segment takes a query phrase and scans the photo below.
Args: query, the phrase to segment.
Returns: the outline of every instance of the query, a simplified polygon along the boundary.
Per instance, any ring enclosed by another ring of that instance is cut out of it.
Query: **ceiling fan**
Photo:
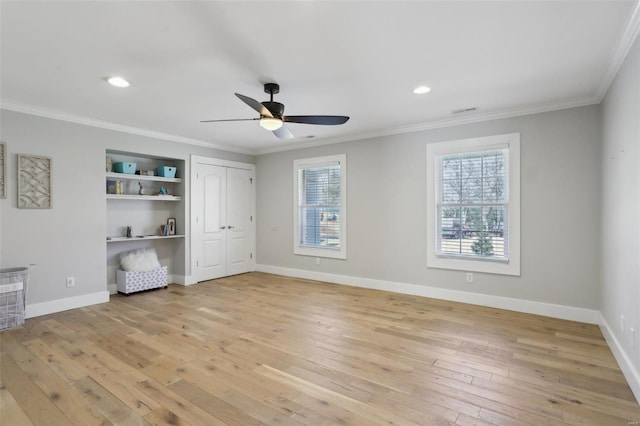
[[[270,94],[270,101],[259,102],[249,97],[236,93],[234,94],[241,100],[260,114],[260,118],[238,119],[206,120],[201,121],[202,123],[209,122],[244,121],[252,121],[259,120],[261,127],[271,131],[280,139],[290,139],[295,137],[283,123],[293,123],[323,125],[338,125],[343,124],[349,120],[349,116],[318,115],[288,116],[284,116],[284,104],[273,101],[273,95],[279,93],[279,85],[275,83],[266,83],[264,86],[264,92]]]

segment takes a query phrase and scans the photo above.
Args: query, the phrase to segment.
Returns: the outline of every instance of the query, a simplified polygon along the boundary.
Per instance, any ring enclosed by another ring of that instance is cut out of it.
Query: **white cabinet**
[[[106,233],[107,253],[107,280],[111,289],[115,288],[116,278],[116,271],[119,267],[119,253],[131,250],[152,247],[156,249],[161,264],[168,267],[169,282],[184,281],[186,260],[186,245],[188,224],[186,220],[185,199],[185,185],[183,177],[185,172],[185,161],[181,159],[159,157],[141,154],[117,151],[107,151],[106,156],[111,158],[113,163],[120,162],[135,162],[138,170],[154,170],[161,166],[177,167],[176,177],[172,178],[111,172],[105,172],[105,191],[107,219]],[[171,235],[161,235],[161,225],[166,225],[169,219],[175,221],[175,233]],[[119,182],[119,194],[109,193],[109,182]],[[127,227],[131,228],[131,237],[127,237]]]

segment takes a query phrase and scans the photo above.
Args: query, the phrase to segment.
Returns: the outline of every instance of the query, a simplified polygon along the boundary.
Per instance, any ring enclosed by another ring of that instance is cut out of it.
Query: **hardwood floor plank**
[[[143,417],[150,425],[157,426],[189,426],[191,424],[182,419],[172,412],[163,407],[154,410]]]
[[[179,371],[185,363],[183,360],[178,361],[167,355],[160,355],[152,359],[150,364],[142,369],[141,370],[142,373],[160,383],[164,386],[167,386],[181,379],[179,375],[178,376]]]
[[[60,342],[55,346],[65,351],[67,355],[84,368],[90,378],[123,403],[142,417],[154,409],[160,408],[154,400],[148,398],[135,387],[135,382],[147,378],[141,373],[121,360],[87,342],[80,342],[76,345],[65,342]]]
[[[40,339],[30,340],[24,343],[24,346],[44,363],[67,383],[73,382],[87,376],[86,371],[75,363],[75,362],[50,346]]]
[[[294,398],[294,402],[300,404],[303,408],[297,411],[292,418],[301,423],[315,426],[316,424],[325,425],[374,425],[379,423],[373,422],[357,413],[343,407],[332,401],[317,397],[301,392]],[[309,423],[312,419],[314,421]]]
[[[417,424],[404,419],[393,413],[378,409],[377,407],[357,401],[340,394],[279,370],[274,369],[268,366],[263,365],[255,369],[256,373],[263,375],[277,381],[288,384],[296,388],[300,391],[316,398],[327,401],[331,401],[335,404],[349,411],[353,412],[375,424]]]
[[[189,400],[181,396],[162,385],[151,380],[147,380],[137,383],[138,388],[148,396],[156,401],[163,407],[171,411],[181,418],[193,425],[222,426],[227,424],[196,405]]]
[[[164,425],[358,425],[551,425],[612,426],[640,421],[640,408],[597,326],[472,305],[260,273],[249,273],[185,287],[170,285],[168,290],[141,293],[127,297],[116,295],[107,303],[30,319],[21,327],[0,332],[0,402],[0,419],[37,425],[61,424]]]
[[[11,425],[29,426],[33,424],[7,389],[0,387],[0,405],[1,409],[0,418],[0,424]]]
[[[455,425],[462,426],[496,426],[496,423],[491,423],[487,421],[461,413],[460,413],[456,420]]]
[[[148,426],[149,423],[145,420],[137,413],[105,388],[90,377],[88,377],[77,381],[72,384],[73,388],[90,404],[102,415],[110,421],[114,425],[123,425]],[[147,410],[144,414],[148,414],[151,410]],[[49,423],[38,423],[43,425]]]
[[[4,353],[0,355],[0,371],[2,375],[1,381],[3,388],[9,391],[24,413],[35,425],[45,425],[61,426],[68,425],[70,421],[51,400],[51,396],[44,393],[28,376],[17,364],[13,359],[10,354]],[[0,419],[4,414],[4,407],[0,413]],[[4,338],[2,343],[5,344]]]
[[[245,425],[260,425],[259,421],[236,407],[218,398],[201,388],[184,380],[181,380],[170,385],[168,388],[177,394],[188,400],[203,410],[227,424],[240,426]]]
[[[96,425],[110,425],[111,423],[98,413],[94,412],[91,406],[84,403],[76,392],[50,368],[37,357],[36,357],[24,347],[17,345],[11,351],[11,356],[16,363],[28,376],[49,398],[69,420],[73,424]]]
[[[637,421],[637,407],[634,403],[591,391],[586,391],[558,383],[550,389],[545,381],[542,382],[534,380],[529,376],[524,376],[514,375],[515,379],[511,377],[507,378],[499,376],[493,376],[490,380],[503,386],[509,386],[517,388],[525,388],[529,391],[566,405],[563,411],[574,411],[574,406],[578,406],[578,411],[583,411],[588,414],[592,410],[617,418],[624,419],[628,422]]]

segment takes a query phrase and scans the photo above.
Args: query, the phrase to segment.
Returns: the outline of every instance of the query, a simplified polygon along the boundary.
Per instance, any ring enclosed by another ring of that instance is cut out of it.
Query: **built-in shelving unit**
[[[138,171],[155,171],[160,166],[176,167],[176,176],[171,178],[144,174],[130,174],[105,171],[105,192],[107,223],[105,240],[107,248],[107,283],[115,289],[116,271],[119,267],[120,254],[127,251],[153,247],[156,251],[161,264],[168,267],[169,282],[173,282],[173,276],[185,276],[188,227],[186,212],[185,187],[186,161],[182,159],[112,150],[106,150],[106,157],[111,158],[112,162],[136,163]],[[175,235],[161,235],[161,225],[166,225],[170,218],[176,221]],[[113,190],[113,181],[117,182],[118,193],[107,193]],[[126,237],[128,226],[131,230],[132,237]],[[139,194],[142,187],[143,194]]]

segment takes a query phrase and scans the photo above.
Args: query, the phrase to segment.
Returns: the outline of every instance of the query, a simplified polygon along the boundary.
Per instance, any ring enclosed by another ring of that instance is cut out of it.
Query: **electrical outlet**
[[[66,287],[74,287],[75,285],[75,278],[73,277],[67,277],[66,280]]]
[[[320,258],[316,257],[315,259],[315,263],[316,265],[320,265]]]
[[[624,315],[621,315],[620,324],[622,334],[625,334],[625,320]]]
[[[473,273],[468,272],[467,274],[466,272],[466,282],[469,283],[473,283],[474,280]]]

